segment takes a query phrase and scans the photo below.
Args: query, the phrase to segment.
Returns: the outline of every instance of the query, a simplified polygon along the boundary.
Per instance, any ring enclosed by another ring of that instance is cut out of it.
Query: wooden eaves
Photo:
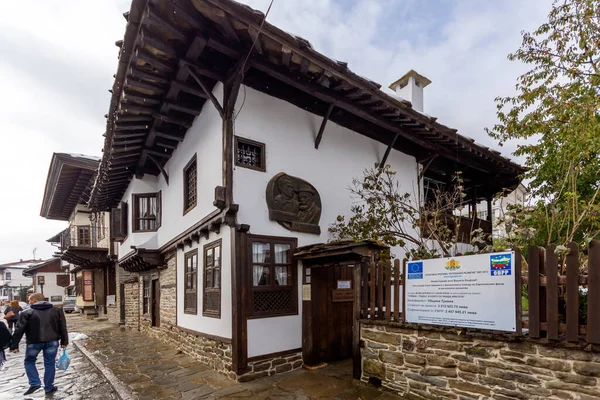
[[[346,63],[335,61],[314,50],[306,40],[289,34],[265,21],[262,13],[230,0],[133,0],[130,12],[126,14],[128,22],[124,40],[120,44],[119,65],[115,79],[105,135],[104,153],[90,203],[96,209],[107,209],[117,205],[133,175],[165,173],[163,168],[186,134],[193,121],[207,101],[218,110],[224,105],[211,95],[215,83],[230,80],[238,65],[247,58],[243,84],[324,117],[315,147],[326,134],[327,120],[343,126],[415,157],[419,161],[428,160],[428,167],[425,175],[442,182],[449,181],[449,172],[461,170],[467,187],[478,188],[477,197],[482,199],[500,191],[515,188],[524,169],[496,152],[483,146],[413,109],[408,101],[400,100],[381,91],[381,85],[350,72]]]

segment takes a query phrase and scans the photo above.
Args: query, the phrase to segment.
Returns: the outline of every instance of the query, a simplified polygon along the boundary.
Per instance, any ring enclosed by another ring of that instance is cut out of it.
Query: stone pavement
[[[350,360],[339,362],[320,370],[310,371],[303,369],[245,383],[238,383],[168,346],[137,331],[121,329],[107,323],[99,324],[95,321],[88,321],[78,316],[68,316],[70,330],[88,334],[91,339],[77,343],[84,345],[87,350],[129,388],[132,397],[142,400],[151,399],[180,399],[184,400],[203,399],[276,399],[280,400],[337,399],[351,400],[366,399],[393,400],[399,397],[362,384],[351,379],[352,368]]]
[[[46,397],[43,389],[29,396],[22,396],[29,386],[23,364],[26,340],[22,339],[19,353],[7,353],[7,362],[0,372],[0,400],[29,399],[42,399],[46,398],[76,400],[110,400],[118,399],[111,386],[82,353],[73,346],[69,345],[67,349],[72,361],[67,371],[56,371],[55,384],[59,390],[52,396]],[[40,353],[37,364],[38,371],[42,380],[44,370],[43,365],[42,354]]]

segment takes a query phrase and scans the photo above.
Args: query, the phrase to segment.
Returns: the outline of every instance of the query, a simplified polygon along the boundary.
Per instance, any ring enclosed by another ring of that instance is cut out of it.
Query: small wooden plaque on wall
[[[351,289],[333,289],[332,292],[332,302],[353,302],[354,298],[354,291]]]

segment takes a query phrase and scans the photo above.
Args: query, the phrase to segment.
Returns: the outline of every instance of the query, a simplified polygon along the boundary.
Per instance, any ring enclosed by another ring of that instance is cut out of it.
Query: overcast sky
[[[121,13],[129,10],[130,0],[20,0],[0,2],[0,125],[0,264],[32,257],[33,248],[37,248],[36,258],[49,258],[55,250],[45,240],[66,227],[66,222],[46,220],[39,216],[45,182],[52,152],[67,152],[101,156],[102,138],[110,97],[108,92],[116,72],[118,48],[113,43],[123,37],[126,22]],[[483,131],[496,122],[494,96],[512,94],[517,76],[524,71],[524,66],[506,60],[507,53],[517,49],[521,43],[520,31],[534,29],[544,21],[551,7],[551,0],[275,0],[267,20],[283,29],[309,40],[314,48],[333,58],[347,62],[352,70],[380,83],[385,87],[412,68],[433,81],[425,90],[425,112],[438,118],[438,122],[450,126],[488,146],[497,146]],[[247,0],[243,2],[265,12],[271,0]],[[500,149],[507,156],[515,148],[508,146]]]

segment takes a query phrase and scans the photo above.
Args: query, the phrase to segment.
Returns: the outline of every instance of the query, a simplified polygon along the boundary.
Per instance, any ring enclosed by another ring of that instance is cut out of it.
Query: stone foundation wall
[[[126,322],[121,319],[120,307],[123,300],[120,295],[120,286],[125,282],[137,276],[137,274],[128,272],[122,268],[116,265],[115,280],[116,278],[116,289],[115,304],[107,307],[107,316],[110,322],[118,324]],[[127,303],[126,306],[127,310]]]
[[[575,344],[570,345],[530,339],[479,333],[465,333],[458,335],[455,329],[436,329],[385,324],[378,324],[362,321],[361,327],[362,381],[381,381],[383,386],[410,399],[574,399],[590,400],[600,398],[600,348]]]
[[[232,353],[231,344],[214,339],[179,328],[176,324],[176,253],[172,252],[164,256],[167,268],[159,271],[151,271],[140,276],[140,282],[138,288],[138,299],[137,310],[139,317],[141,331],[156,339],[185,353],[208,365],[213,369],[226,375],[232,379],[236,379],[236,374],[232,372]],[[143,314],[143,282],[141,281],[145,276],[154,280],[157,276],[160,281],[160,327],[151,327],[151,313]]]
[[[273,374],[288,372],[302,367],[303,363],[302,358],[302,353],[298,352],[285,355],[277,356],[273,358],[248,362],[249,371],[242,375],[236,377],[239,382],[245,382],[265,377],[275,375]]]
[[[109,322],[118,324],[119,322],[120,324],[120,314],[119,310],[116,306],[112,305],[113,306],[107,306],[106,318],[107,317]]]
[[[125,325],[127,328],[139,330],[140,326],[140,283],[136,280],[129,280],[125,285]]]

